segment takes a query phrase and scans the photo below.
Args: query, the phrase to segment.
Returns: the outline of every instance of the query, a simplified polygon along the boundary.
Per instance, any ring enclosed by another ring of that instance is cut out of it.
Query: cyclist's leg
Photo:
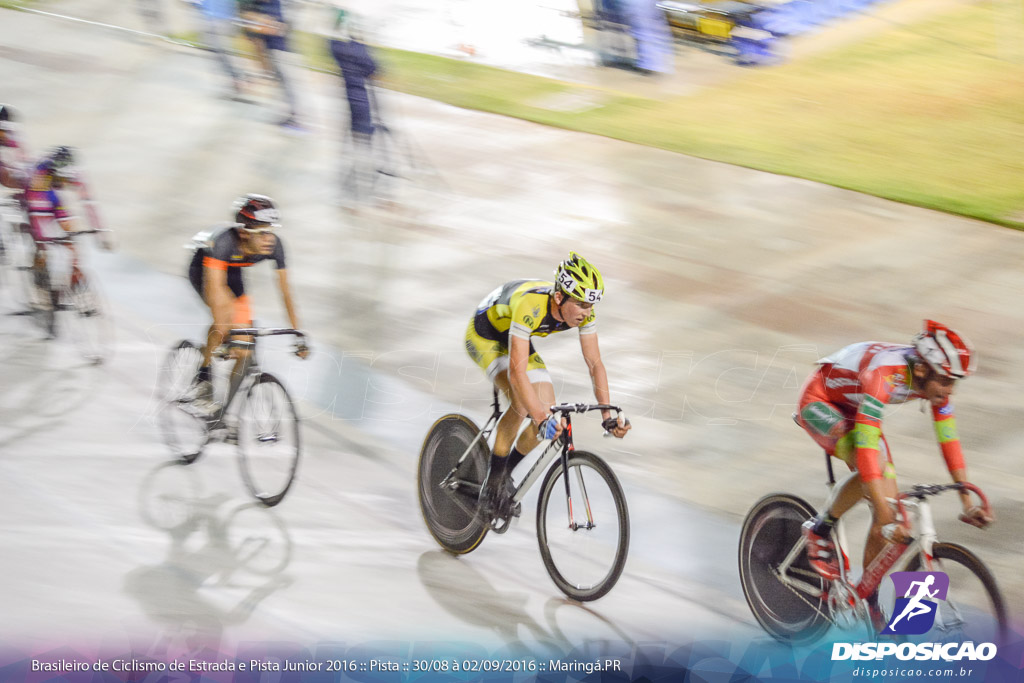
[[[840,408],[829,401],[823,377],[819,371],[811,375],[805,384],[800,396],[796,421],[828,455],[845,461],[851,473],[833,487],[826,503],[816,516],[804,524],[804,536],[807,542],[807,554],[812,567],[826,578],[833,579],[840,575],[839,560],[831,539],[833,527],[842,515],[859,501],[862,494],[859,476],[854,466],[853,421]],[[843,562],[848,568],[848,563],[844,554]]]
[[[518,461],[519,453],[510,458],[511,447],[526,414],[525,407],[511,389],[508,377],[509,360],[507,347],[499,342],[483,338],[476,331],[472,319],[466,330],[465,347],[468,354],[479,367],[484,370],[491,382],[505,394],[510,406],[502,415],[495,429],[495,440],[486,477],[481,489],[481,503],[486,508],[495,506],[502,496],[501,490],[511,491],[510,471]]]
[[[228,399],[233,396],[244,378],[248,365],[252,357],[252,351],[248,349],[234,349],[232,354],[235,359],[233,367]],[[244,293],[234,299],[233,304],[232,327],[252,327],[253,324],[249,297]],[[251,342],[255,339],[251,336],[237,338],[243,341]]]
[[[854,421],[828,399],[823,375],[819,372],[814,372],[805,383],[798,404],[796,421],[821,448],[831,456],[843,461],[850,470],[850,474],[834,486],[823,512],[837,519],[859,501],[862,494],[859,477],[856,472],[854,455],[855,451],[852,432]]]
[[[531,343],[527,369],[527,376],[540,402],[547,408],[555,404],[555,395],[552,381],[545,364]],[[516,444],[516,451],[525,456],[540,444],[537,427],[531,420],[527,427],[522,431]]]
[[[882,481],[884,496],[895,499],[898,494],[895,469],[892,461],[891,453],[884,435],[879,440],[879,463],[882,474]],[[884,549],[888,542],[882,535],[882,523],[877,519],[873,508],[872,513],[872,522],[865,548],[864,557],[864,566],[867,567],[874,558]],[[863,485],[862,494],[865,498],[869,497],[867,487]]]
[[[497,428],[494,453],[499,456],[512,455],[511,467],[515,467],[522,459],[540,443],[537,426],[530,421],[517,440],[515,449],[510,448],[522,423],[528,417],[526,407],[519,397],[514,396],[508,376],[508,359],[507,354],[495,360],[489,369],[489,375],[508,400],[511,408],[503,415]],[[538,398],[546,408],[554,404],[554,390],[550,375],[542,359],[536,352],[531,341],[527,369],[527,377]],[[502,425],[507,416],[507,422]]]

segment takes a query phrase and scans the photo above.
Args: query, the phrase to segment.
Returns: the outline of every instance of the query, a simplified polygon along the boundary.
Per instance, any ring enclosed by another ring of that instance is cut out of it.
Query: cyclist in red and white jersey
[[[29,176],[26,171],[27,161],[24,150],[16,136],[16,117],[10,105],[0,104],[0,186],[18,190],[25,190]]]
[[[963,336],[937,322],[926,320],[923,331],[908,345],[874,342],[855,343],[818,361],[818,369],[804,382],[796,421],[830,455],[844,461],[852,473],[833,489],[829,503],[820,514],[803,525],[811,564],[816,571],[831,581],[839,576],[838,562],[830,536],[835,522],[863,496],[869,499],[874,514],[864,557],[864,567],[884,548],[886,541],[907,542],[911,539],[886,500],[897,496],[896,476],[890,450],[881,429],[884,407],[921,398],[930,404],[936,436],[948,469],[955,483],[967,481],[966,467],[959,440],[951,397],[956,381],[973,373],[977,361],[972,347]],[[982,528],[994,520],[979,507],[972,506],[968,492],[962,492],[963,521]]]

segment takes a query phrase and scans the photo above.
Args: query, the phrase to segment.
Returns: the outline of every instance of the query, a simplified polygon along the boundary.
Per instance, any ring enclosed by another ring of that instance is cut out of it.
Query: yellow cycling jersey
[[[569,329],[568,324],[556,320],[551,312],[551,305],[554,283],[540,280],[514,280],[501,285],[487,296],[478,306],[474,321],[474,327],[477,334],[485,339],[507,343],[509,334],[528,340],[532,336],[544,336]],[[579,327],[580,334],[596,333],[596,313],[592,308],[590,314]]]

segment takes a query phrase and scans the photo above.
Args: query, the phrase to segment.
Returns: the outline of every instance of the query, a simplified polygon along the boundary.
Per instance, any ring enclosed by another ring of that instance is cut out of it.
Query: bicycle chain
[[[791,585],[787,582],[781,580],[781,575],[778,571],[778,566],[775,569],[776,576],[780,578],[780,582],[789,590],[794,593],[797,597],[812,609],[827,620],[834,626],[836,623],[831,614],[823,611],[818,605],[812,604],[812,602],[806,598],[804,594],[796,588]],[[815,578],[820,578],[817,574],[813,574]]]

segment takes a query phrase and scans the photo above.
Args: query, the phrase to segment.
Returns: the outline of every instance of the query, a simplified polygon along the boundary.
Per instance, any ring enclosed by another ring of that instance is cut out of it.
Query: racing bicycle
[[[541,558],[554,583],[566,596],[579,601],[593,601],[607,594],[621,576],[627,557],[630,533],[628,509],[622,487],[609,465],[595,454],[574,448],[571,415],[597,410],[614,411],[620,420],[626,420],[620,408],[603,404],[561,404],[550,407],[551,413],[563,416],[567,424],[561,438],[549,442],[498,515],[486,517],[479,503],[481,487],[486,475],[491,451],[487,442],[503,411],[495,388],[492,413],[482,429],[464,415],[454,413],[441,417],[431,427],[422,445],[418,470],[418,488],[421,511],[429,532],[442,547],[454,554],[466,554],[477,548],[488,532],[505,533],[519,513],[528,491],[540,480],[536,527]],[[564,492],[564,505],[558,500]]]
[[[969,483],[917,485],[889,500],[909,526],[912,539],[908,545],[889,543],[855,581],[846,562],[848,547],[841,520],[835,526],[832,536],[840,566],[840,578],[828,582],[809,565],[801,525],[816,514],[814,508],[799,497],[783,493],[769,494],[754,505],[744,520],[739,545],[739,570],[744,595],[757,621],[774,639],[791,644],[805,644],[817,640],[833,625],[846,631],[866,631],[868,639],[877,638],[882,617],[889,623],[897,596],[882,579],[894,571],[933,571],[946,573],[950,578],[947,599],[937,602],[933,629],[944,638],[998,643],[1007,635],[1007,612],[1002,595],[991,572],[975,554],[959,544],[939,542],[928,498],[950,491],[969,491],[977,496],[986,512],[990,512],[989,502],[980,489]],[[830,486],[836,486],[829,455],[825,454]],[[873,620],[871,601],[878,590],[876,613]]]
[[[3,201],[3,228],[0,232],[0,264],[3,268],[5,284],[15,308],[14,314],[29,316],[43,328],[50,339],[57,336],[57,313],[63,313],[63,328],[86,360],[99,364],[111,347],[113,332],[108,318],[104,314],[98,291],[87,271],[80,266],[77,250],[71,248],[75,240],[87,235],[101,235],[104,248],[109,250],[112,231],[104,229],[79,230],[65,233],[58,237],[34,240],[27,223],[20,221],[10,209],[21,208],[14,199]],[[37,262],[37,251],[52,243],[67,248],[61,253],[51,250],[45,266]]]
[[[257,340],[263,337],[288,335],[297,337],[297,353],[305,348],[304,333],[288,328],[254,328],[230,329],[229,341],[214,352],[214,358],[221,360],[234,359],[233,349],[252,351],[244,363],[240,380],[231,382],[218,393],[224,398],[213,413],[206,412],[194,404],[194,383],[202,361],[202,348],[188,340],[182,340],[171,350],[163,366],[159,385],[162,405],[158,418],[166,443],[181,462],[189,464],[197,460],[210,442],[224,442],[236,445],[241,476],[249,492],[263,505],[270,507],[280,503],[293,485],[301,452],[299,422],[294,403],[283,384],[271,374],[260,369],[256,357]],[[230,410],[237,402],[237,411]]]

